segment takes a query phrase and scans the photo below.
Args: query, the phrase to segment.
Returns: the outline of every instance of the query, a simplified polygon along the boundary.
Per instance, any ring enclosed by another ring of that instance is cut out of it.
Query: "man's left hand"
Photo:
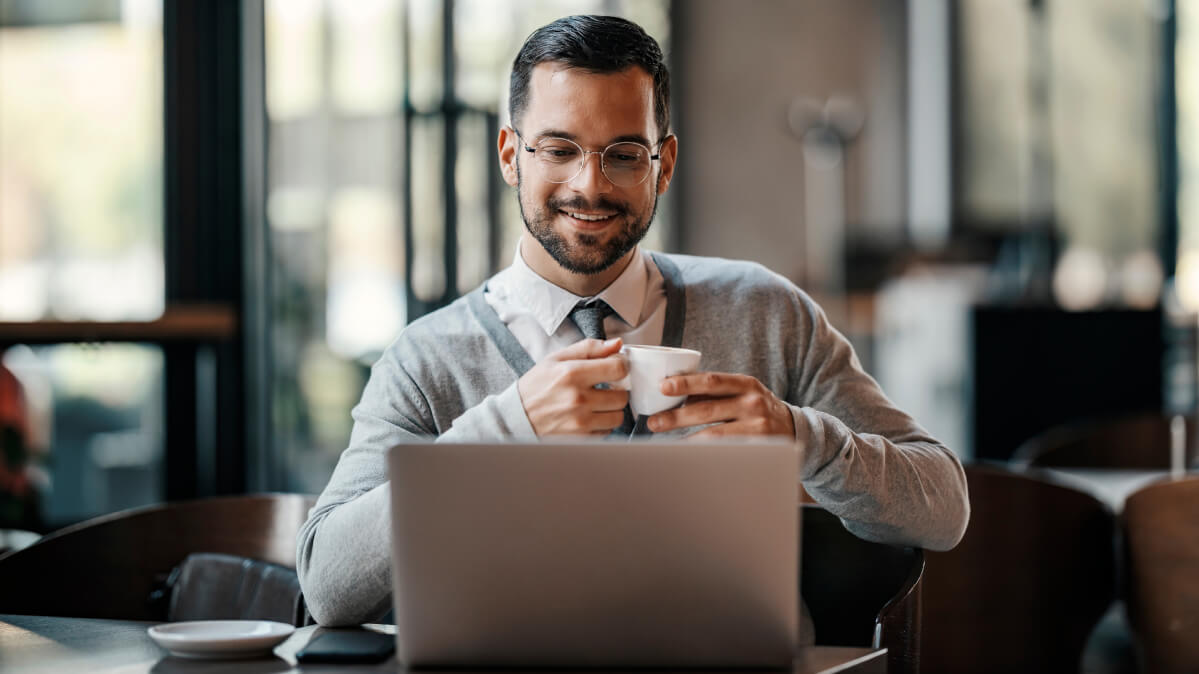
[[[795,437],[794,420],[790,408],[753,376],[713,372],[703,372],[669,377],[661,383],[662,394],[674,396],[687,395],[688,399],[683,406],[652,415],[647,422],[649,430],[658,433],[680,428],[716,424],[688,437],[699,439],[727,436],[755,436],[759,435]]]

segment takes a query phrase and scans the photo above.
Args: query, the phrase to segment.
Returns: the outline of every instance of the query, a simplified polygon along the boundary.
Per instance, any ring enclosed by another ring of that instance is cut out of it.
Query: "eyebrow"
[[[650,141],[642,135],[636,134],[629,134],[615,137],[609,140],[607,145],[624,142],[633,142],[638,143],[648,148],[652,145]],[[562,130],[552,129],[547,129],[541,131],[533,137],[539,139],[547,137],[558,137],[573,141],[578,143],[578,137],[574,134]]]

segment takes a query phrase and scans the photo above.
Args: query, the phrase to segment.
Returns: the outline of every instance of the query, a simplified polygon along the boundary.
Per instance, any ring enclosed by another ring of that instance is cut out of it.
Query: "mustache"
[[[619,215],[627,215],[629,208],[627,204],[610,200],[602,197],[592,202],[580,197],[566,199],[554,198],[548,199],[546,203],[549,208],[555,210],[588,211],[612,211]]]

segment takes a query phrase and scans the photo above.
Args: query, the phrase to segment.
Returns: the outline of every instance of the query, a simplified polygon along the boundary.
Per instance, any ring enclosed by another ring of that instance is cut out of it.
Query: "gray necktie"
[[[598,300],[590,304],[579,304],[570,312],[569,317],[576,325],[586,338],[605,340],[607,335],[603,325],[604,319],[616,312],[603,300]],[[624,420],[621,426],[612,432],[628,438],[629,434],[641,435],[650,433],[646,427],[644,419],[638,421],[634,419],[630,408],[626,405],[624,412]]]
[[[579,304],[570,312],[569,317],[586,337],[592,339],[606,340],[606,332],[603,325],[604,319],[616,312],[603,300],[598,300],[589,305]]]

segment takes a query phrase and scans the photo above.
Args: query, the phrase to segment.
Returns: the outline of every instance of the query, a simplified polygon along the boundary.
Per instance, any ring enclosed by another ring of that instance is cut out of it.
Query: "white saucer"
[[[176,656],[203,659],[225,659],[252,657],[271,653],[273,647],[289,637],[296,629],[291,625],[279,622],[252,620],[209,620],[167,623],[148,628],[148,634],[157,644]]]

